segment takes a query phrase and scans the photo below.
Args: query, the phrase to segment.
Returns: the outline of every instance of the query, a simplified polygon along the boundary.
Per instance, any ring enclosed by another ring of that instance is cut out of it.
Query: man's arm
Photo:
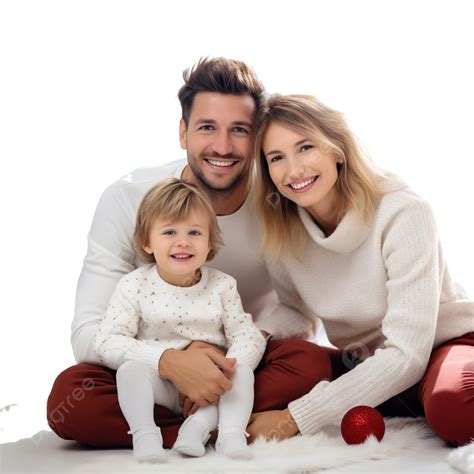
[[[84,362],[100,364],[93,347],[93,342],[101,322],[105,315],[110,298],[120,278],[134,269],[135,253],[133,246],[134,215],[130,205],[123,197],[120,187],[113,185],[106,190],[99,200],[88,237],[88,248],[77,287],[74,317],[71,328],[71,340],[74,356],[78,363]]]

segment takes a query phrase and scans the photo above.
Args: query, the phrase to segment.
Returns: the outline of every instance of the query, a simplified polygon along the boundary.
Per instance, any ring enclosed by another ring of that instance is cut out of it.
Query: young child
[[[95,349],[102,363],[116,370],[119,403],[133,436],[133,451],[135,458],[141,461],[160,462],[166,459],[160,430],[154,422],[153,411],[155,403],[180,413],[178,390],[173,384],[159,377],[158,364],[161,354],[168,348],[183,350],[193,341],[199,340],[227,348],[227,358],[236,358],[235,373],[232,379],[232,388],[220,396],[218,406],[208,405],[187,418],[180,429],[173,449],[191,456],[202,456],[211,431],[219,425],[216,451],[229,457],[250,458],[245,431],[253,405],[253,372],[264,353],[266,342],[258,328],[253,324],[251,316],[243,311],[235,279],[217,270],[200,266],[213,258],[222,242],[216,217],[211,206],[202,192],[195,185],[171,178],[150,189],[141,202],[137,213],[135,241],[138,252],[149,264],[138,268],[122,278],[111,298],[107,312],[95,340]]]

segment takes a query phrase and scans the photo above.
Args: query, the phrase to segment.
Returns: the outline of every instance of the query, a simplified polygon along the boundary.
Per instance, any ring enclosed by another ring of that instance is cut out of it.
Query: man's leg
[[[120,408],[117,395],[116,374],[114,370],[102,366],[90,364],[78,364],[67,369],[58,376],[53,385],[52,390],[47,402],[47,417],[49,425],[56,434],[65,439],[75,440],[80,443],[100,447],[132,447],[132,436],[127,433],[129,428]],[[183,419],[167,408],[155,404],[154,409],[154,418],[156,423],[161,429],[164,447],[170,448],[174,442],[179,428]]]
[[[288,403],[308,393],[319,381],[331,379],[331,361],[324,349],[310,342],[296,339],[284,339],[280,340],[270,340],[260,363],[255,372],[255,383],[254,388],[255,392],[253,412],[260,412],[287,408]]]
[[[48,422],[53,431],[63,438],[98,447],[132,447],[132,437],[127,434],[128,426],[118,403],[115,371],[101,366],[90,364],[78,364],[67,369],[57,377],[48,400],[47,409]],[[318,346],[306,341],[289,339],[270,341],[261,362],[255,372],[255,385],[254,412],[286,408],[289,402],[306,394],[321,380],[331,378],[331,363],[327,354]],[[164,447],[169,448],[173,446],[183,419],[167,408],[155,404],[154,413],[155,422],[161,429]]]

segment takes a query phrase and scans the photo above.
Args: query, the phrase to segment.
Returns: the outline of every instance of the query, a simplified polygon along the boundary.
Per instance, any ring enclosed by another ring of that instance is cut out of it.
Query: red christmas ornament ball
[[[341,423],[341,433],[343,438],[347,444],[362,444],[370,435],[374,435],[381,442],[385,432],[385,424],[382,415],[374,408],[367,406],[356,406],[349,410],[344,416]]]

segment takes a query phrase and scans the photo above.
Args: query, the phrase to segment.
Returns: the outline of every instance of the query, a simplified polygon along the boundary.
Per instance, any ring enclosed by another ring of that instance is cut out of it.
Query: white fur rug
[[[90,450],[82,448],[75,443],[62,440],[50,431],[42,431],[31,438],[0,445],[0,472],[69,472],[73,473],[106,472],[174,472],[237,473],[260,472],[282,473],[339,472],[464,472],[472,468],[472,461],[460,451],[470,449],[473,445],[456,450],[449,449],[430,431],[423,419],[412,419],[395,418],[386,420],[387,427],[384,439],[380,443],[372,437],[364,445],[350,446],[345,444],[337,429],[330,430],[312,437],[297,437],[278,443],[259,440],[251,446],[255,458],[247,461],[235,461],[217,455],[213,448],[209,447],[205,456],[197,459],[185,458],[170,450],[168,463],[161,465],[141,464],[134,461],[130,450]],[[452,463],[459,471],[451,468],[447,462],[448,454]]]

